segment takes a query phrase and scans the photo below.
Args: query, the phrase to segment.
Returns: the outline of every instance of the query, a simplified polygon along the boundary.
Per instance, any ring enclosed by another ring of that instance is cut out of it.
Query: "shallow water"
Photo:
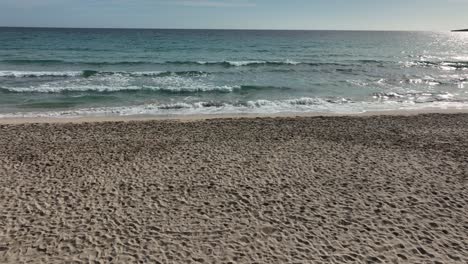
[[[311,112],[359,112],[381,110],[414,109],[428,107],[447,107],[468,108],[468,33],[414,32],[280,31],[204,30],[140,30],[118,29],[54,29],[0,28],[0,116],[54,116],[151,114],[155,115],[188,114]]]

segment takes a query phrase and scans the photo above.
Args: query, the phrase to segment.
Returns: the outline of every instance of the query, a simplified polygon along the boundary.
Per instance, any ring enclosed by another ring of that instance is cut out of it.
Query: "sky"
[[[462,28],[468,28],[468,0],[0,0],[0,26],[75,27],[110,28],[187,28],[218,29],[307,29],[340,30],[446,30]]]

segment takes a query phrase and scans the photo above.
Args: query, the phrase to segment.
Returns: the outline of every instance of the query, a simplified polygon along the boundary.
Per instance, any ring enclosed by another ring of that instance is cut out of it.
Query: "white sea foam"
[[[262,61],[225,61],[229,64],[233,66],[238,66],[236,67],[243,66],[244,66],[256,64],[265,64],[268,62]]]
[[[439,82],[434,80],[433,78],[429,77],[430,78],[420,79],[413,79],[403,80],[399,82],[402,83],[406,83],[418,85],[422,84],[426,84],[430,86],[433,86],[441,84]]]
[[[129,71],[129,72],[124,71],[120,72],[116,71],[117,72],[110,72],[102,71],[104,72],[95,71],[90,77],[94,78],[98,77],[110,76],[119,77],[146,77],[157,76],[165,72],[161,71],[145,71],[133,72]],[[86,71],[82,72],[85,76]],[[92,72],[94,71],[89,71]]]
[[[457,56],[453,57],[454,60],[463,61],[468,61],[468,56]]]
[[[320,113],[360,113],[368,111],[409,110],[414,110],[428,108],[434,108],[445,109],[449,108],[458,109],[468,109],[468,102],[463,102],[437,101],[424,99],[424,96],[431,97],[427,95],[422,95],[412,100],[395,101],[391,100],[380,102],[361,102],[339,103],[331,103],[326,100],[315,98],[305,98],[273,101],[267,100],[258,100],[237,104],[202,102],[162,104],[152,104],[129,106],[92,108],[64,111],[34,112],[14,113],[0,114],[0,118],[35,117],[63,117],[104,116],[160,115],[193,115],[216,114],[265,114],[288,113],[311,113],[315,112]],[[438,95],[444,99],[453,97],[449,94]],[[301,103],[297,105],[297,100],[306,104]]]
[[[382,93],[376,93],[372,96],[381,103],[390,102],[407,103],[411,104],[420,103],[443,102],[453,102],[453,99],[457,97],[454,94],[446,92],[440,93],[423,92],[413,91],[409,91],[405,93],[390,92]]]
[[[332,105],[342,105],[349,101],[345,99],[339,100],[335,102],[325,100],[318,98],[312,98],[304,97],[302,98],[272,101],[270,100],[256,100],[244,102],[231,103],[213,102],[181,102],[166,104],[150,104],[131,106],[91,108],[66,111],[26,113],[17,113],[0,115],[0,117],[17,117],[21,116],[26,117],[39,116],[46,117],[61,117],[92,116],[115,115],[119,116],[142,115],[195,114],[253,113],[266,113],[293,112],[324,111],[329,111],[333,109]]]
[[[170,86],[166,87],[156,86],[109,86],[97,85],[75,86],[65,86],[67,87],[44,85],[36,87],[3,87],[2,89],[12,92],[19,93],[51,93],[74,92],[108,92],[131,91],[147,90],[167,92],[208,92],[212,91],[227,92],[231,92],[236,89],[240,89],[240,86],[220,86],[210,85],[198,86],[184,87]]]
[[[79,77],[79,76],[88,78],[108,76],[146,77],[157,77],[165,73],[168,75],[172,75],[183,74],[184,72],[180,73],[176,72],[158,71],[134,71],[136,72],[128,71],[114,71],[116,72],[108,71],[99,71],[86,70],[82,71],[0,71],[0,77],[22,78],[27,77]],[[207,73],[199,72],[201,76],[205,75]]]
[[[403,67],[407,68],[416,67],[429,68],[427,67],[435,68],[439,68],[440,70],[447,71],[464,70],[468,69],[468,65],[466,62],[460,61],[451,62],[443,61],[429,61],[421,60],[419,61],[400,61],[399,64],[403,65]]]
[[[70,86],[64,87],[58,86],[43,85],[35,87],[8,87],[2,88],[11,92],[22,93],[50,93],[73,92],[93,91],[100,92],[109,92],[131,90],[141,90],[141,87],[133,86],[127,86],[123,87],[115,86],[101,86],[97,85],[77,86]]]
[[[297,65],[302,63],[291,60],[287,59],[289,60],[281,61],[265,61],[257,60],[237,61],[225,61],[219,62],[213,61],[199,61],[196,63],[202,65],[219,64],[226,64],[230,66],[239,67],[243,66],[256,65],[279,64],[277,65]]]
[[[133,76],[156,76],[164,72],[162,71],[141,71],[139,72],[130,72],[128,73],[132,75]]]
[[[446,93],[444,94],[439,94],[435,95],[435,98],[439,100],[448,100],[454,98],[454,95],[450,93]]]
[[[44,77],[48,76],[57,77],[73,77],[82,75],[82,71],[0,71],[0,77],[13,77],[17,78],[30,77]]]
[[[89,78],[72,79],[56,81],[29,87],[13,87],[3,86],[2,89],[12,92],[21,93],[53,93],[90,91],[91,92],[107,92],[130,91],[146,90],[170,92],[208,92],[212,91],[223,92],[231,92],[236,89],[240,89],[240,86],[218,85],[194,78],[189,78],[173,75],[149,78],[145,83],[136,85],[133,77],[127,75],[116,74],[112,75],[93,76]],[[141,74],[147,74],[147,72],[141,72]]]
[[[445,65],[441,65],[440,68],[441,70],[448,71],[453,71],[457,69],[456,67],[449,66]]]
[[[147,86],[143,88],[154,90],[159,90],[177,92],[198,92],[217,91],[221,91],[230,92],[241,87],[237,86],[218,85],[191,78],[186,78],[178,76],[167,76],[165,77],[158,77],[152,78],[151,86]]]
[[[362,80],[346,80],[346,82],[352,85],[358,86],[365,87],[369,85],[369,83]],[[382,81],[384,80],[383,78]]]
[[[412,84],[419,84],[423,83],[423,80],[421,79],[409,79],[408,82]]]

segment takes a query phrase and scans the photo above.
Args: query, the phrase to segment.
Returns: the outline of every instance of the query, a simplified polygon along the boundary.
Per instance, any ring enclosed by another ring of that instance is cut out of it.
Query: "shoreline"
[[[180,121],[184,122],[217,119],[232,119],[255,118],[299,117],[345,117],[349,116],[354,117],[379,116],[407,116],[427,114],[461,114],[468,113],[468,109],[451,108],[447,109],[435,108],[423,108],[425,109],[407,110],[392,110],[372,111],[356,113],[312,112],[284,113],[262,114],[249,113],[243,114],[213,114],[191,115],[144,115],[108,116],[83,116],[61,117],[26,117],[0,118],[0,124],[16,124],[39,123],[82,123],[120,122],[143,121]]]

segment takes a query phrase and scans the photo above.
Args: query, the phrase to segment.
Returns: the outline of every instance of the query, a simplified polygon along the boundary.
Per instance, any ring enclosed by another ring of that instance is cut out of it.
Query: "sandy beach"
[[[422,115],[360,116],[229,118],[184,121],[162,120],[98,122],[0,124],[0,263],[135,263],[455,263],[468,263],[468,114],[431,114]]]

